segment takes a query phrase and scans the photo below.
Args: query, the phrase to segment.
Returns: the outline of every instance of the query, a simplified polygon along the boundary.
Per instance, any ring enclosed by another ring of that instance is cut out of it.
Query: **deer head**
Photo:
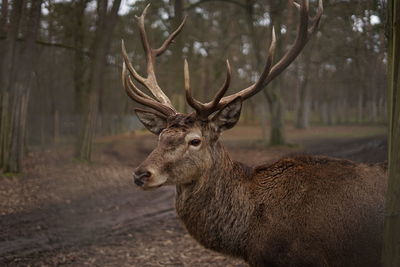
[[[317,29],[322,13],[322,0],[320,0],[317,13],[314,17],[309,17],[309,5],[307,0],[302,0],[300,4],[294,3],[300,12],[300,23],[294,44],[276,64],[272,66],[276,42],[275,33],[272,29],[272,40],[269,47],[267,59],[263,70],[258,80],[248,87],[232,95],[224,96],[230,85],[231,70],[229,61],[226,62],[227,71],[225,81],[212,100],[207,103],[202,103],[192,97],[189,76],[189,69],[186,59],[184,63],[185,90],[187,102],[195,111],[189,114],[181,114],[173,107],[170,101],[158,84],[155,73],[155,57],[162,55],[176,36],[182,30],[186,17],[181,24],[164,42],[158,49],[151,48],[145,29],[144,20],[149,5],[145,8],[141,16],[137,18],[142,44],[146,54],[147,68],[147,77],[140,76],[130,62],[123,41],[122,45],[122,53],[124,60],[122,74],[122,82],[128,96],[137,102],[153,110],[134,109],[139,119],[149,131],[159,136],[158,146],[134,172],[134,179],[135,183],[145,189],[157,187],[166,184],[174,184],[179,185],[191,183],[197,179],[205,172],[213,168],[217,150],[221,149],[218,140],[220,133],[235,126],[240,116],[242,102],[256,94],[265,87],[286,68],[290,65],[299,54],[307,42]],[[148,89],[152,96],[145,93],[138,88],[133,80]]]

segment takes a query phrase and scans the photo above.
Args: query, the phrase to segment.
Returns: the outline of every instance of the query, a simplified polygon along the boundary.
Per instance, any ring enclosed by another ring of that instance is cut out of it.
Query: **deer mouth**
[[[156,177],[151,177],[151,178],[144,182],[140,183],[141,182],[137,183],[136,182],[135,180],[135,184],[139,186],[141,189],[146,190],[151,190],[156,189],[162,186],[166,183],[167,179],[163,177],[162,177],[155,179],[154,178]]]

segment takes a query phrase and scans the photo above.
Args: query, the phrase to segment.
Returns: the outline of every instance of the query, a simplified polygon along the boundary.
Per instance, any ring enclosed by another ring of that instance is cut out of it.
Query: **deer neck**
[[[241,163],[232,161],[227,152],[220,143],[217,143],[213,151],[213,158],[214,166],[205,172],[194,182],[190,184],[177,186],[176,207],[178,215],[184,223],[189,233],[203,245],[208,248],[236,256],[246,244],[246,233],[251,214],[253,213],[253,206],[248,197],[249,192],[248,181],[251,174],[251,168]]]

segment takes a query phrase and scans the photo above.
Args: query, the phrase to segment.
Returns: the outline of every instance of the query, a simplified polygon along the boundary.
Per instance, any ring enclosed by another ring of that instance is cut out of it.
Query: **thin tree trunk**
[[[336,116],[336,109],[333,101],[332,101],[328,103],[327,109],[328,121],[328,125],[335,125],[337,121]]]
[[[400,55],[400,5],[399,1],[391,0],[388,6],[389,22],[390,31],[389,36],[389,62],[388,66],[389,74],[388,98],[389,108],[389,164],[388,168],[389,178],[388,189],[386,199],[386,207],[384,233],[383,258],[384,267],[389,267],[400,266],[400,152],[400,65],[399,61]]]
[[[358,94],[358,98],[357,113],[357,123],[359,123],[359,124],[363,122],[363,94],[362,90],[359,90]]]
[[[304,61],[304,66],[302,70],[301,66],[301,62],[298,63],[298,68],[300,69],[299,74],[298,80],[299,86],[299,102],[297,111],[296,128],[301,129],[305,129],[309,127],[309,120],[311,105],[311,96],[309,90],[308,84],[311,62],[311,55],[312,54],[308,53],[303,57]],[[313,46],[312,45],[307,51],[313,51]]]
[[[51,142],[54,143],[57,141],[58,137],[58,117],[57,119],[58,113],[57,106],[56,102],[57,98],[55,94],[56,87],[55,86],[56,82],[55,81],[55,72],[54,68],[50,68],[48,73],[49,77],[49,87],[48,91],[50,106],[50,114],[52,119],[50,123],[52,127],[51,137]],[[51,0],[48,3],[50,11],[48,22],[48,35],[49,43],[53,43],[54,31],[54,25],[53,16],[50,14],[53,10],[53,4]],[[56,51],[54,47],[50,47],[50,61],[53,66],[57,65]],[[43,118],[47,116],[46,111],[42,114]]]
[[[275,87],[279,86],[278,81],[276,81],[271,84],[271,88],[268,92],[264,91],[268,102],[269,111],[270,115],[270,124],[271,122],[270,130],[270,134],[269,145],[273,146],[285,144],[284,123],[284,113],[282,99],[278,91]]]
[[[309,118],[311,102],[310,97],[309,91],[308,89],[307,78],[303,78],[306,80],[300,81],[299,80],[300,85],[299,86],[299,103],[297,112],[296,127],[296,128],[301,129],[307,129],[309,126]]]
[[[74,25],[75,33],[73,36],[74,47],[78,49],[74,51],[74,61],[73,76],[75,95],[74,105],[74,110],[76,115],[82,115],[84,112],[88,97],[87,87],[85,83],[85,76],[86,68],[84,54],[80,52],[84,46],[84,14],[89,0],[79,0],[74,3],[74,12],[75,16]]]

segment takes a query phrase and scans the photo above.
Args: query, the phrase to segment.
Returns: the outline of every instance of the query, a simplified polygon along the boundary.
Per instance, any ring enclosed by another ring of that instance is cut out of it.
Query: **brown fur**
[[[384,206],[384,196],[386,185],[386,175],[381,165],[359,164],[346,160],[317,156],[300,155],[283,158],[275,162],[252,168],[241,163],[232,161],[223,147],[217,140],[219,133],[212,124],[194,120],[187,123],[188,115],[175,120],[161,133],[159,145],[139,168],[153,167],[160,176],[167,177],[167,183],[177,185],[176,206],[177,213],[192,236],[205,247],[222,253],[242,258],[252,266],[368,266],[375,267],[379,265]],[[201,133],[202,146],[196,150],[185,143],[188,134]]]

